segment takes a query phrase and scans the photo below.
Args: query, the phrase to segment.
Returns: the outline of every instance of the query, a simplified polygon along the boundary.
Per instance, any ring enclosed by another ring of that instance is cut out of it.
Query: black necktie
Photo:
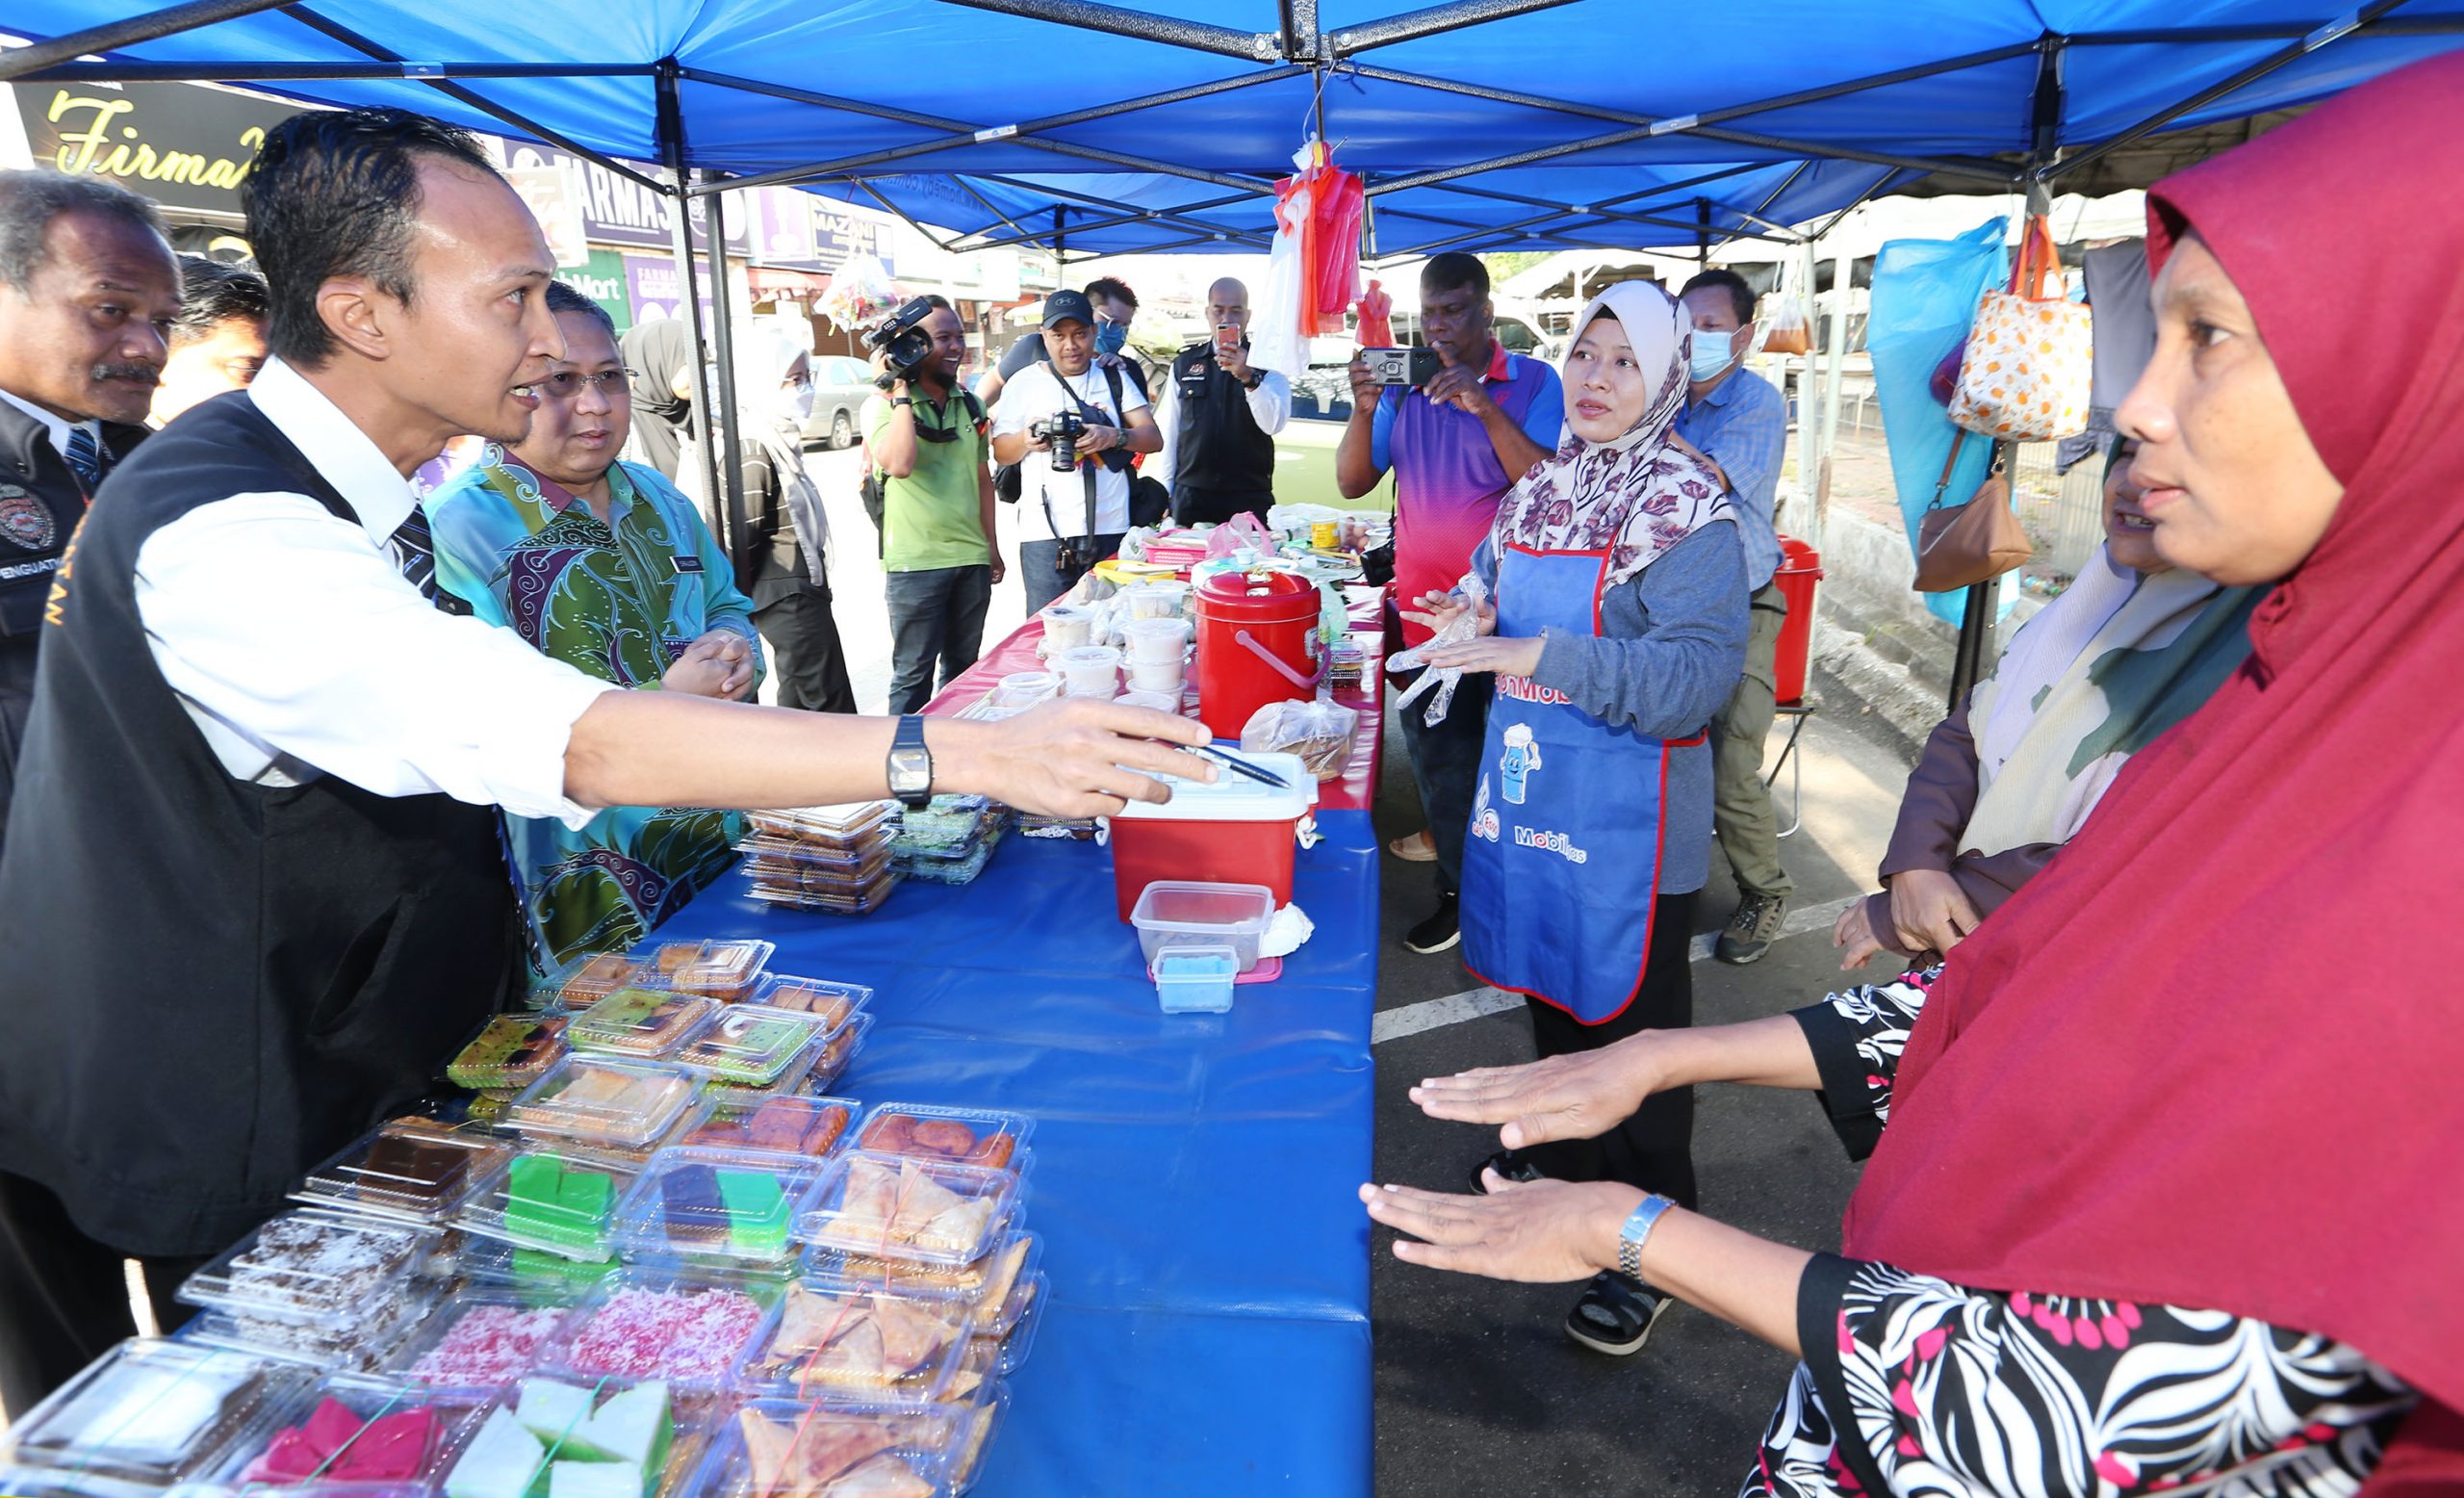
[[[424,596],[434,602],[438,596],[433,543],[428,521],[422,505],[415,502],[406,517],[390,538],[389,545],[401,575],[418,588]]]
[[[65,460],[77,478],[86,496],[90,499],[102,480],[103,471],[100,452],[93,431],[84,424],[69,427],[64,452]]]

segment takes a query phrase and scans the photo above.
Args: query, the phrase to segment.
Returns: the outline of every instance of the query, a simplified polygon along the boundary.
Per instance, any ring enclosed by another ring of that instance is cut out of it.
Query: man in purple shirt
[[[1350,366],[1353,407],[1337,453],[1338,486],[1348,500],[1367,494],[1392,468],[1397,482],[1396,562],[1388,607],[1450,589],[1469,571],[1471,554],[1490,532],[1502,496],[1523,474],[1556,449],[1563,424],[1563,397],[1557,373],[1545,363],[1507,353],[1494,340],[1487,271],[1474,255],[1449,251],[1427,261],[1420,281],[1422,336],[1440,355],[1443,367],[1424,388],[1380,387],[1361,358]],[[1450,949],[1458,940],[1456,907],[1462,846],[1473,802],[1493,679],[1485,674],[1463,678],[1448,714],[1435,726],[1424,723],[1422,702],[1402,712],[1402,734],[1435,845],[1440,900],[1435,912],[1406,934],[1406,945],[1424,954]],[[1422,644],[1429,632],[1403,621],[1403,644]],[[1413,672],[1388,677],[1399,689],[1409,686]]]

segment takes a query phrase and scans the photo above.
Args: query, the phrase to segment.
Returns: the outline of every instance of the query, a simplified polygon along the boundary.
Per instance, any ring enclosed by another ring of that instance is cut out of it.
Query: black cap
[[[1049,328],[1065,320],[1076,320],[1092,327],[1095,321],[1091,305],[1087,296],[1079,290],[1063,289],[1048,294],[1043,302],[1040,327]]]

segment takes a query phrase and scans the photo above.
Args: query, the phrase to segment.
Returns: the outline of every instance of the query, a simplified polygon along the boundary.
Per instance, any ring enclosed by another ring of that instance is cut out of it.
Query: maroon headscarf
[[[2464,54],[2447,54],[2364,86],[2252,143],[2160,184],[2150,196],[2152,264],[2194,231],[2246,297],[2309,438],[2347,491],[2323,539],[2251,618],[2252,659],[2203,709],[2131,762],[2082,832],[2051,865],[1955,951],[1906,1048],[1888,1126],[1846,1215],[1847,1252],[1981,1287],[2216,1309],[2346,1340],[2426,1393],[2377,1484],[2464,1485],[2453,1409],[2464,1408]]]

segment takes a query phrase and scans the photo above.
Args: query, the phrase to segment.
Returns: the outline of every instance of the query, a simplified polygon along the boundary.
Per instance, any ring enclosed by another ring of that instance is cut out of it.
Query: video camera
[[[1079,459],[1075,450],[1077,442],[1087,429],[1088,425],[1081,413],[1075,410],[1064,410],[1048,418],[1030,422],[1028,431],[1032,438],[1049,443],[1052,468],[1056,472],[1066,472],[1078,466]]]
[[[876,387],[886,392],[898,381],[916,382],[923,367],[935,355],[934,336],[920,327],[921,322],[938,308],[929,299],[920,297],[911,298],[881,323],[863,333],[862,340],[867,349],[883,354],[887,367],[873,379]]]

